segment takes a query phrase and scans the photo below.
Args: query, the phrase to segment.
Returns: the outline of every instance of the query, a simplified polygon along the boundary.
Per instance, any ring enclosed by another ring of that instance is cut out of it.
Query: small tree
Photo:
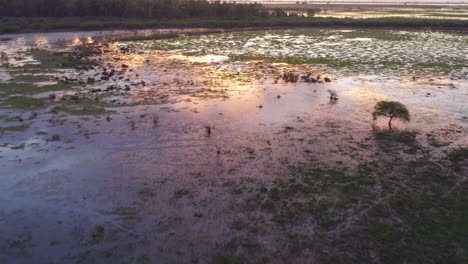
[[[310,17],[314,17],[316,13],[317,12],[313,9],[309,9],[308,11],[307,9],[307,16]]]
[[[399,119],[404,122],[409,122],[410,120],[410,115],[408,110],[405,105],[395,101],[379,101],[375,106],[375,110],[372,114],[375,121],[379,116],[389,117],[390,119],[388,125],[390,130],[392,130],[392,120],[396,118],[397,119]]]

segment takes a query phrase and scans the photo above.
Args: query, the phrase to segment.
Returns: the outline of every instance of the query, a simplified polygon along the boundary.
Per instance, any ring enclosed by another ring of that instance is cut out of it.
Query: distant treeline
[[[24,16],[31,17],[35,16],[48,17],[84,16],[107,17],[150,18],[182,18],[205,17],[243,17],[266,16],[270,15],[268,11],[264,10],[260,4],[246,4],[224,3],[219,1],[211,2],[204,0],[0,0],[0,16]]]

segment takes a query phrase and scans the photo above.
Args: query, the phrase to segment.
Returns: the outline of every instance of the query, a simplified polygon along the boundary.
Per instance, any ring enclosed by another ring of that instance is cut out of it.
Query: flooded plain
[[[468,260],[467,156],[468,149],[468,35],[454,32],[382,30],[292,29],[200,34],[150,40],[130,40],[135,32],[108,32],[54,33],[1,36],[2,65],[0,69],[0,263],[412,263],[463,262]],[[388,131],[386,119],[372,120],[374,105],[381,100],[395,100],[406,105],[411,115],[411,123],[394,122],[395,131]],[[339,100],[330,100],[332,91]]]

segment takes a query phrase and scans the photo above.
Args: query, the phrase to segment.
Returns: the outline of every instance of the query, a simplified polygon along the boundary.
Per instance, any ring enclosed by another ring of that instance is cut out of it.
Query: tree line
[[[171,18],[211,17],[240,17],[265,16],[274,15],[263,9],[261,5],[256,3],[246,4],[227,3],[218,1],[196,0],[0,0],[0,16],[18,16],[32,17],[36,16],[47,17],[88,16],[103,17]]]

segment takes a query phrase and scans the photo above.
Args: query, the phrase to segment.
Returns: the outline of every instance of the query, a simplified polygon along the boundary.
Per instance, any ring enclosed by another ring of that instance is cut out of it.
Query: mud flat
[[[189,36],[183,34],[167,39],[125,41],[114,38],[119,32],[12,35],[0,43],[0,51],[7,55],[0,68],[0,261],[4,263],[430,263],[450,262],[461,263],[468,261],[468,195],[467,170],[468,147],[468,35],[456,33],[370,30],[296,29]],[[394,122],[395,131],[388,131],[386,119],[372,120],[373,107],[378,100],[395,100],[407,105],[411,115],[411,123]],[[339,100],[330,100],[330,91],[334,91]]]

